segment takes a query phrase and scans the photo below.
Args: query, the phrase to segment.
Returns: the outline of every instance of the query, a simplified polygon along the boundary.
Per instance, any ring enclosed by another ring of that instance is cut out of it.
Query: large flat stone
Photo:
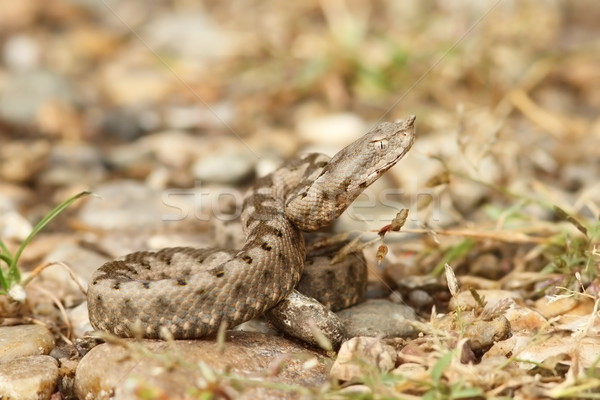
[[[124,346],[113,344],[103,344],[91,350],[80,362],[76,370],[75,392],[82,399],[135,399],[144,389],[156,396],[167,394],[175,399],[186,394],[204,392],[217,394],[220,390],[237,399],[292,399],[309,392],[311,387],[322,385],[328,378],[329,360],[318,352],[281,337],[249,332],[231,331],[226,333],[226,341],[222,348],[213,340],[179,341],[170,342],[145,340],[137,342],[133,340],[123,340]]]

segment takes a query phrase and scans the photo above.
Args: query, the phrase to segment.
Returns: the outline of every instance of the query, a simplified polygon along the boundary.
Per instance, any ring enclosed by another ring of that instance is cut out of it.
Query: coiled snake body
[[[181,248],[167,248],[155,252],[145,251],[133,253],[105,264],[95,272],[87,293],[89,316],[93,327],[125,337],[161,338],[169,335],[177,339],[199,338],[214,334],[224,322],[229,328],[258,316],[272,308],[289,295],[300,280],[306,255],[302,232],[317,230],[329,224],[342,213],[361,192],[404,156],[413,144],[415,116],[410,116],[407,120],[394,123],[382,123],[331,158],[320,154],[312,154],[291,162],[267,176],[258,180],[244,200],[242,218],[245,242],[240,250]]]

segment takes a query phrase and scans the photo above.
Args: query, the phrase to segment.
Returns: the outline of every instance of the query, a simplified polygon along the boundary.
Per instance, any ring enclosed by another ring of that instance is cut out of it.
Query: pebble
[[[0,212],[15,210],[17,210],[29,201],[32,197],[32,193],[19,185],[4,182],[0,182]]]
[[[330,371],[330,376],[335,379],[343,381],[351,381],[355,379],[363,378],[370,367],[374,367],[378,370],[385,373],[392,370],[395,366],[397,358],[397,351],[391,346],[382,342],[379,338],[365,337],[355,337],[343,343],[336,359]]]
[[[384,299],[371,299],[353,307],[337,312],[345,327],[347,337],[365,336],[386,338],[399,337],[408,337],[413,335],[417,332],[409,322],[416,319],[416,312],[411,308],[401,304],[397,304]]]
[[[143,228],[155,228],[164,223],[163,218],[165,208],[160,192],[136,181],[120,180],[116,180],[101,184],[93,188],[92,192],[100,197],[90,197],[83,206],[78,215],[79,220],[90,228],[105,230],[129,230]]]
[[[248,332],[228,331],[222,349],[211,340],[179,341],[171,342],[122,340],[125,345],[103,344],[96,347],[83,357],[77,368],[75,382],[75,392],[80,399],[137,399],[136,394],[145,389],[152,390],[156,397],[183,398],[191,388],[216,387],[225,392],[229,398],[244,399],[266,399],[297,398],[290,386],[309,388],[321,385],[327,381],[326,359],[318,353],[285,338]],[[241,378],[234,383],[227,378],[230,373]],[[289,389],[276,389],[274,384],[283,385]],[[144,355],[147,350],[160,356]],[[258,378],[266,385],[252,383]]]
[[[71,142],[66,142],[53,145],[48,156],[48,163],[41,175],[40,180],[46,185],[67,186],[76,183],[85,183],[88,187],[97,183],[105,177],[106,170],[102,164],[102,157],[97,147],[81,143]]]
[[[161,164],[170,167],[183,167],[192,163],[200,154],[206,154],[201,150],[208,144],[199,137],[184,132],[180,130],[174,129],[159,132],[143,137],[133,143],[120,146],[111,153],[112,160],[121,166],[125,166],[129,165],[134,161],[151,156]]]
[[[109,109],[105,110],[99,118],[98,125],[100,130],[106,133],[106,137],[114,137],[124,141],[130,141],[136,139],[143,133],[142,126],[147,125],[149,129],[156,128],[158,124],[155,122],[159,118],[149,110],[148,113],[138,112],[130,107],[126,108]],[[118,152],[120,148],[115,146],[107,157],[111,157],[113,153]],[[137,158],[138,154],[130,152],[127,156]],[[142,121],[146,121],[145,125]]]
[[[94,330],[89,320],[89,315],[86,300],[76,307],[68,309],[67,314],[69,322],[71,325],[73,337],[79,338],[84,337],[86,333]]]
[[[12,123],[19,124],[31,124],[35,119],[39,109],[46,101],[59,99],[69,103],[73,100],[73,95],[69,83],[64,77],[49,71],[41,69],[35,69],[12,74],[11,79],[7,81],[0,95],[0,117]]]
[[[210,108],[206,107],[201,107],[196,104],[189,106],[174,106],[166,108],[164,117],[166,126],[176,129],[196,129],[199,127],[211,127],[225,129],[230,129],[224,124],[232,124],[236,114],[231,102],[222,102],[220,103],[211,105]]]
[[[11,210],[3,211],[0,210],[0,237],[4,242],[13,239],[19,241],[23,241],[31,232],[33,228],[30,222],[22,215],[19,212]]]
[[[430,294],[423,290],[415,289],[408,294],[408,302],[415,307],[419,309],[430,308],[434,303],[434,298]]]
[[[237,151],[225,152],[213,155],[209,155],[198,160],[192,167],[193,175],[202,182],[206,182],[226,184],[236,184],[250,177],[254,170],[254,166],[256,159],[250,154]]]
[[[594,302],[582,296],[581,299],[575,296],[569,297],[553,298],[549,296],[546,296],[539,299],[535,302],[535,310],[539,312],[544,318],[550,318],[567,314],[575,314],[572,310],[582,303],[588,303],[589,307],[588,313],[592,312]]]
[[[502,264],[498,256],[494,254],[490,253],[485,253],[478,256],[470,262],[469,268],[471,276],[472,275],[478,276],[492,280],[498,280],[504,276],[507,272],[502,269]]]
[[[514,303],[505,311],[504,315],[511,325],[511,332],[525,332],[530,334],[542,331],[546,327],[550,326],[549,321],[536,311],[522,304]]]
[[[148,46],[160,53],[169,54],[173,57],[183,57],[196,60],[215,60],[223,57],[236,50],[236,42],[234,32],[230,30],[224,30],[212,19],[204,13],[189,11],[185,13],[170,13],[164,12],[160,14],[146,25],[143,35]]]
[[[17,183],[22,183],[33,180],[37,173],[45,168],[46,162],[50,149],[50,144],[45,140],[38,140],[30,142],[14,140],[0,146],[0,180]]]
[[[10,68],[16,71],[20,70],[33,68],[39,65],[40,57],[40,47],[38,42],[31,36],[20,34],[9,36],[6,40],[2,51],[5,64]]]
[[[159,102],[168,96],[171,86],[170,75],[164,73],[164,71],[156,65],[148,65],[136,63],[131,61],[116,60],[112,63],[105,63],[102,67],[103,71],[100,75],[99,80],[108,99],[123,108],[133,108],[140,104],[145,104]]]
[[[5,363],[20,357],[49,354],[54,346],[54,338],[51,332],[45,327],[38,325],[18,325],[14,326],[0,327],[0,363]]]
[[[0,363],[0,397],[3,399],[26,400],[49,400],[56,389],[58,382],[59,375],[58,362],[52,357],[45,355],[40,355],[36,356],[23,357],[4,363]]]

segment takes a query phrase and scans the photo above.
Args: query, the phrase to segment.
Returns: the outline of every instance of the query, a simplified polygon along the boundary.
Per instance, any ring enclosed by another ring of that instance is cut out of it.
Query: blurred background
[[[592,0],[400,1],[307,0],[302,2],[260,1],[21,0],[0,2],[0,181],[5,190],[28,188],[26,204],[57,201],[113,178],[135,179],[156,188],[191,187],[198,181],[227,185],[242,184],[269,171],[297,152],[317,150],[332,154],[378,121],[417,116],[419,139],[403,166],[393,170],[392,183],[412,190],[423,187],[437,173],[452,172],[453,181],[447,189],[454,209],[464,217],[493,196],[482,182],[541,196],[582,214],[597,215],[600,144],[600,3]]]

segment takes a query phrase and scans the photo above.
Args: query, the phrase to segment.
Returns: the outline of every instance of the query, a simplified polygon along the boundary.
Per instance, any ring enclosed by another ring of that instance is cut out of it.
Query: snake
[[[155,251],[138,251],[105,263],[92,276],[87,293],[89,320],[94,329],[107,332],[122,337],[140,337],[154,339],[198,339],[216,334],[222,326],[230,328],[260,316],[291,295],[301,278],[306,257],[306,247],[302,232],[317,231],[331,224],[364,190],[401,159],[411,147],[415,138],[414,115],[403,121],[382,122],[331,157],[316,152],[291,160],[270,174],[258,179],[244,196],[241,219],[244,241],[240,249],[178,247],[166,248]]]

